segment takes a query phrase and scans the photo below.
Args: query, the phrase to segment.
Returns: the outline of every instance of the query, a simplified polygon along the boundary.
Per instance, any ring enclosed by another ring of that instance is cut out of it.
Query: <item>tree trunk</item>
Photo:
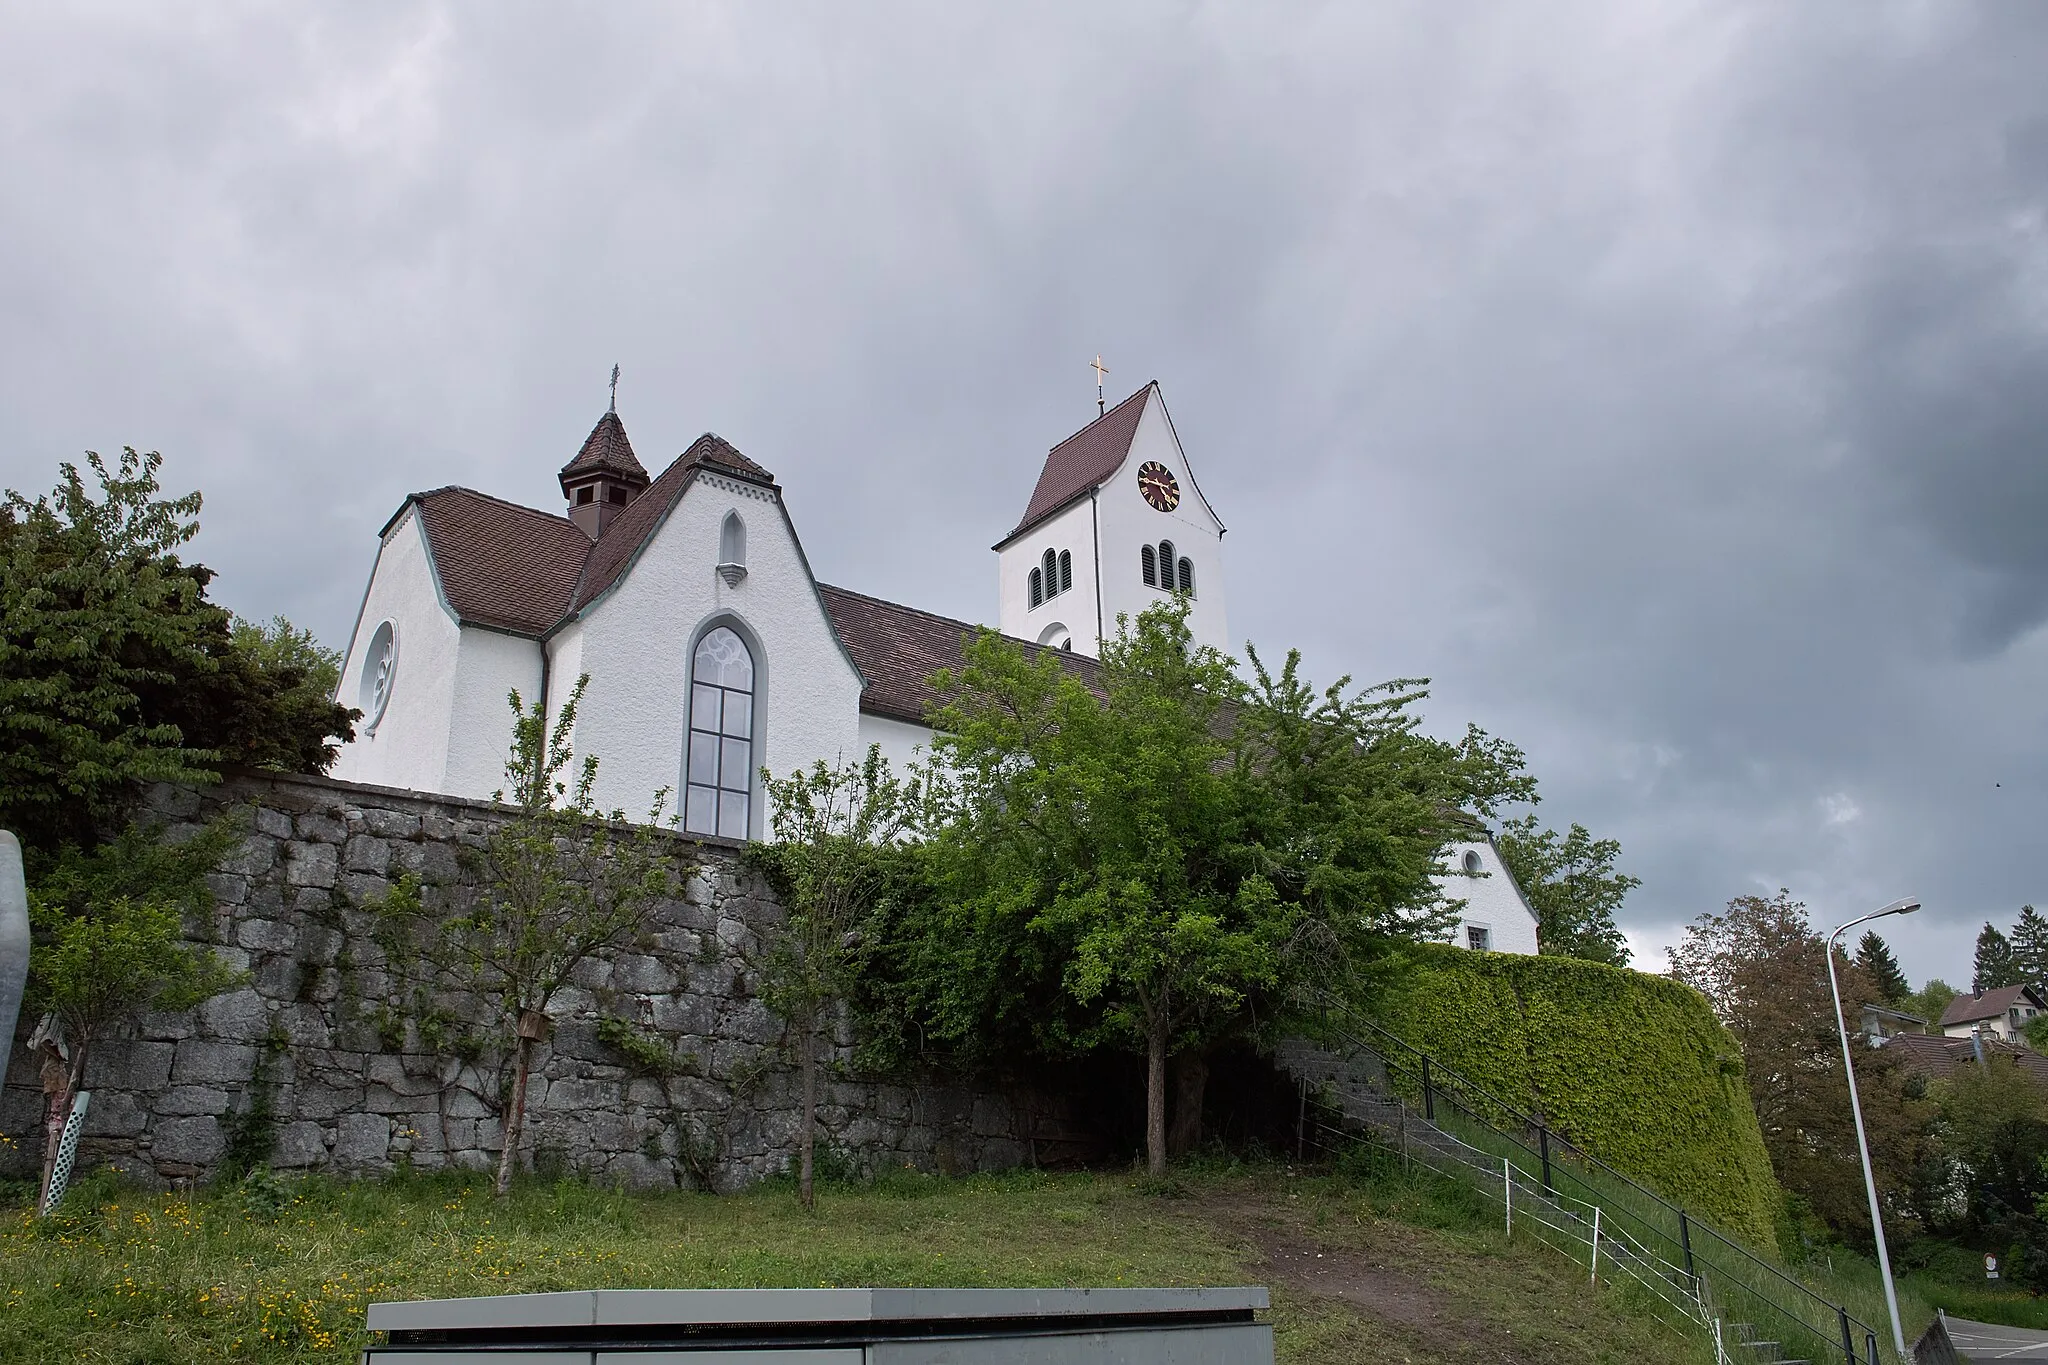
[[[813,1021],[807,1019],[801,1031],[800,1060],[802,1091],[800,1126],[800,1156],[799,1191],[801,1203],[806,1210],[814,1209],[814,1165],[815,1105],[817,1084]]]
[[[522,1037],[519,1041],[513,1092],[504,1114],[501,1153],[494,1189],[496,1195],[502,1197],[508,1193],[515,1165],[519,1143],[523,1132],[524,1114],[534,1040]]]
[[[1149,1173],[1156,1178],[1164,1177],[1167,1169],[1167,1144],[1166,1101],[1168,1028],[1162,1010],[1161,1017],[1151,1023],[1148,1044],[1147,1107],[1147,1148]]]
[[[60,1063],[45,1069],[44,1078],[49,1100],[46,1118],[45,1145],[38,1209],[47,1213],[52,1182],[64,1132],[81,1086],[85,1067],[87,1042],[82,1040],[75,1046],[69,1066]],[[59,1088],[49,1090],[52,1083]]]
[[[45,1149],[42,1165],[42,1176],[37,1208],[47,1213],[51,1187],[63,1132],[67,1124],[74,1092],[67,1090],[50,1096],[45,1132]]]
[[[1194,1150],[1201,1143],[1204,1097],[1209,1068],[1204,1050],[1195,1049],[1183,1052],[1173,1059],[1174,1107],[1168,1142],[1169,1153],[1174,1156],[1182,1156]]]

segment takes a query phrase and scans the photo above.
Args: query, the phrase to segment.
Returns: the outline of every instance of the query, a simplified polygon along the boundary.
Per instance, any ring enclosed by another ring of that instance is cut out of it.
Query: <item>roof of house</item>
[[[938,698],[928,679],[942,668],[960,668],[965,662],[964,644],[983,628],[841,588],[822,584],[818,585],[833,625],[867,684],[860,701],[863,712],[921,724]],[[1054,651],[1066,667],[1092,682],[1099,667],[1095,660],[1066,651]],[[1019,641],[1034,656],[1044,647]]]
[[[451,609],[465,622],[537,636],[559,623],[570,609],[578,579],[593,543],[572,521],[456,486],[413,494],[443,593]]]
[[[616,411],[607,411],[593,429],[575,458],[562,468],[559,476],[564,479],[591,473],[612,473],[644,485],[649,477],[635,455]]]
[[[1866,1015],[1878,1015],[1925,1026],[1928,1022],[1919,1016],[1878,1004],[1867,1002],[1861,1006],[1861,1012]]]
[[[1974,1064],[1977,1044],[1970,1038],[1957,1038],[1920,1034],[1899,1034],[1883,1041],[1884,1051],[1910,1068],[1937,1080],[1949,1078],[1966,1065]],[[1981,1040],[1986,1059],[2009,1058],[2021,1072],[2042,1087],[2048,1088],[2048,1058],[2030,1049],[1987,1037]]]
[[[1979,994],[1956,997],[1944,1011],[1940,1021],[1941,1027],[1970,1023],[2004,1015],[2025,997],[2037,1009],[2048,1008],[2048,1002],[2031,986],[2023,984],[1996,988]]]
[[[616,516],[596,542],[568,518],[521,506],[473,490],[448,487],[412,494],[406,505],[417,505],[431,555],[449,606],[463,622],[540,638],[602,595],[625,573],[686,488],[703,472],[712,472],[774,489],[773,475],[721,438],[709,433],[699,438]],[[964,664],[964,644],[980,627],[821,583],[818,588],[833,626],[865,682],[861,710],[921,724],[937,698],[928,683],[932,673]],[[564,473],[600,468],[615,472],[640,469],[615,413],[608,412]],[[1098,665],[1088,657],[1059,652],[1066,665],[1093,681]],[[1035,653],[1042,647],[1019,641]]]
[[[451,608],[463,622],[535,636],[544,635],[609,589],[647,542],[681,492],[700,472],[709,471],[774,488],[773,475],[721,438],[709,433],[700,437],[611,522],[596,542],[566,517],[529,508],[465,488],[451,486],[410,495],[406,505],[417,505],[443,592]],[[565,478],[597,470],[647,482],[615,412],[607,412],[561,475]],[[404,507],[384,526],[387,533],[403,514]]]
[[[1016,527],[1004,538],[1006,542],[1105,482],[1120,468],[1128,454],[1149,398],[1158,387],[1154,380],[1051,449],[1024,513]]]

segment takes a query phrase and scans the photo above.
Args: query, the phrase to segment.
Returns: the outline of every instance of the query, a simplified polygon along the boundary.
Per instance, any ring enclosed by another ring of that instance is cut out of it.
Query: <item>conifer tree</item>
[[[2024,982],[2037,985],[2048,983],[2048,916],[2044,916],[2030,904],[2022,906],[2010,939],[2016,965]]]
[[[1869,975],[1884,1002],[1895,1008],[1902,1006],[1912,993],[1909,983],[1885,941],[1874,931],[1867,931],[1858,943],[1855,960]]]
[[[1987,922],[1977,938],[1972,990],[1979,994],[1989,990],[2021,983],[2024,979],[2011,943],[1995,926]]]

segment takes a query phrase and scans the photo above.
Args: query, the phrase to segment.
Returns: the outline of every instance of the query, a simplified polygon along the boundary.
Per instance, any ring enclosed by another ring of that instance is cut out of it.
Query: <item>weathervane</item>
[[[1098,416],[1106,414],[1106,405],[1103,386],[1103,377],[1109,372],[1099,353],[1090,367],[1097,373],[1098,389]]]
[[[615,363],[611,373],[610,386],[611,390],[610,411],[616,414],[616,397],[620,371],[619,366]]]

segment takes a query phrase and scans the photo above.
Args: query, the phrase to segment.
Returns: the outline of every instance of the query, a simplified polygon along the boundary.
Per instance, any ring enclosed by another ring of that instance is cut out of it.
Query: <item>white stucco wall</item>
[[[1094,549],[1090,499],[1086,498],[1038,526],[999,552],[999,629],[1009,636],[1056,646],[1071,637],[1074,650],[1093,656],[1096,652],[1097,614]],[[1046,549],[1072,553],[1073,581],[1071,589],[1043,600],[1036,609],[1030,605],[1028,580],[1032,568],[1042,568]]]
[[[909,766],[929,758],[933,731],[928,727],[894,719],[861,713],[858,722],[858,758],[863,758],[870,745],[879,745],[883,756],[889,763],[893,772],[900,777]]]
[[[1447,873],[1438,879],[1445,896],[1467,902],[1450,940],[1458,947],[1469,947],[1468,928],[1475,925],[1488,930],[1490,951],[1535,955],[1538,951],[1537,922],[1498,852],[1490,842],[1452,844],[1446,854]],[[1468,852],[1479,859],[1479,875],[1469,875],[1463,871]]]
[[[530,705],[540,696],[542,655],[540,641],[467,625],[461,629],[453,693],[451,729],[442,791],[459,796],[486,798],[505,787],[504,766],[511,740],[512,714],[507,695],[516,688],[524,705]]]
[[[1149,399],[1123,466],[1104,484],[1097,496],[1101,558],[1103,634],[1114,637],[1119,612],[1134,617],[1170,594],[1164,589],[1144,586],[1139,547],[1166,539],[1173,540],[1177,556],[1192,560],[1196,589],[1188,623],[1196,641],[1227,651],[1231,648],[1225,605],[1221,525],[1204,504],[1160,401]],[[1171,513],[1162,513],[1145,501],[1138,487],[1137,470],[1148,461],[1157,461],[1173,471],[1181,489],[1181,500]]]
[[[364,657],[381,621],[393,621],[397,640],[396,665],[385,712],[373,735],[358,727],[357,739],[342,747],[332,774],[340,779],[429,792],[444,792],[454,706],[460,631],[439,595],[417,507],[410,507],[382,538],[363,606],[344,664],[338,695],[343,704],[359,708]]]
[[[723,614],[736,619],[756,642],[756,706],[761,710],[764,741],[753,759],[779,775],[821,759],[831,762],[861,754],[858,721],[859,676],[841,648],[772,491],[705,473],[694,482],[611,592],[586,612],[574,642],[576,664],[560,649],[550,690],[568,687],[578,667],[592,675],[576,731],[577,752],[599,756],[599,804],[642,815],[658,789],[669,788],[672,810],[682,787],[689,661],[687,657],[700,626]],[[735,509],[746,523],[747,575],[735,586],[717,574],[721,521]],[[756,838],[768,828],[757,778],[751,821]]]

